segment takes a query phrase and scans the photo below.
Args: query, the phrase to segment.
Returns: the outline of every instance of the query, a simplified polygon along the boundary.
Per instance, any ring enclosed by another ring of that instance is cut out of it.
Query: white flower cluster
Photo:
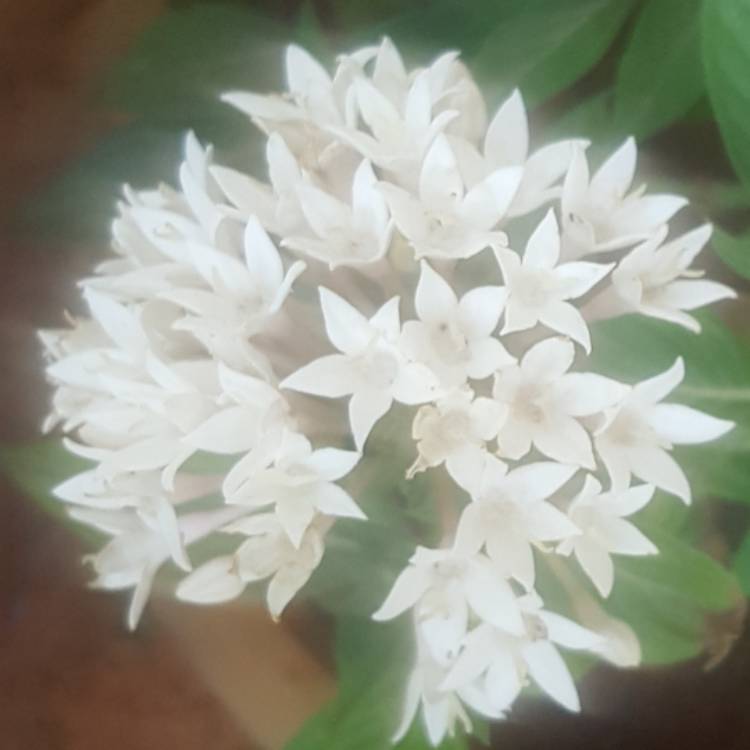
[[[590,320],[634,311],[699,330],[688,311],[735,294],[689,267],[712,233],[709,225],[667,241],[668,221],[686,201],[632,187],[637,151],[630,138],[589,177],[586,140],[565,140],[531,151],[525,107],[517,91],[488,119],[481,93],[454,52],[411,72],[388,39],[340,58],[333,77],[304,50],[292,45],[286,55],[287,93],[224,95],[267,135],[268,183],[212,162],[212,153],[190,136],[177,190],[128,191],[113,228],[115,257],[81,283],[91,316],[72,320],[69,329],[42,333],[56,392],[48,427],[62,425],[69,449],[96,464],[55,489],[75,518],[113,537],[91,560],[101,588],[134,589],[128,622],[135,627],[158,568],[170,560],[189,574],[176,587],[179,598],[205,604],[233,599],[251,582],[268,580],[267,605],[276,618],[321,562],[327,533],[337,517],[365,518],[341,482],[367,454],[370,430],[396,403],[414,408],[409,477],[426,470],[435,475],[436,510],[445,525],[441,549],[419,547],[374,618],[384,620],[412,612],[417,656],[409,686],[400,737],[421,705],[429,737],[435,745],[472,711],[494,718],[503,717],[529,678],[566,708],[578,709],[576,688],[557,647],[589,650],[622,665],[638,662],[639,647],[630,628],[610,617],[583,588],[574,599],[578,623],[546,609],[534,585],[540,556],[572,586],[565,572],[571,553],[603,598],[615,579],[612,555],[650,555],[658,550],[628,519],[659,489],[690,502],[689,482],[670,452],[674,444],[713,441],[733,425],[666,399],[683,378],[683,361],[647,381],[627,385],[585,370]],[[210,536],[222,546],[193,570],[188,549]],[[216,474],[190,471],[206,454],[215,454]],[[514,231],[516,227],[535,226],[524,245]],[[348,399],[346,416],[329,399]]]

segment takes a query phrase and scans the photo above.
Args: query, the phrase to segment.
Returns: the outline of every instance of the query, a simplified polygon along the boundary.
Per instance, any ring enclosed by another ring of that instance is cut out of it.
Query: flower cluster
[[[494,719],[505,715],[529,678],[567,709],[578,709],[577,691],[559,649],[584,649],[622,665],[637,663],[640,649],[630,628],[610,617],[584,586],[578,592],[573,620],[547,609],[535,585],[541,558],[571,586],[570,569],[580,568],[604,599],[616,580],[613,555],[654,555],[658,550],[630,519],[659,489],[690,503],[690,486],[671,450],[675,444],[713,441],[733,425],[668,399],[684,376],[682,360],[643,383],[625,384],[586,370],[590,320],[635,312],[699,330],[688,311],[734,294],[689,267],[712,233],[709,225],[670,239],[667,221],[686,204],[682,198],[633,188],[637,148],[629,138],[590,176],[586,140],[564,140],[531,150],[526,111],[516,91],[489,117],[477,86],[454,52],[443,55],[426,68],[409,71],[389,39],[340,58],[332,76],[304,50],[292,45],[286,55],[287,92],[276,96],[234,91],[223,96],[265,133],[268,182],[214,163],[212,152],[189,135],[177,189],[127,190],[113,229],[115,255],[81,283],[89,314],[42,336],[56,393],[47,427],[61,426],[68,448],[94,464],[55,489],[73,517],[112,537],[90,560],[98,587],[133,590],[128,622],[135,627],[158,569],[170,560],[185,572],[176,596],[203,604],[237,598],[249,583],[267,581],[268,610],[276,618],[321,562],[328,533],[338,517],[365,519],[346,479],[360,461],[368,462],[368,438],[377,422],[398,403],[413,419],[407,475],[434,474],[436,511],[444,523],[442,547],[418,547],[374,618],[382,621],[410,612],[417,644],[399,738],[421,706],[429,738],[435,745],[460,722],[469,727],[469,709]],[[217,552],[198,544],[210,537],[221,549]]]

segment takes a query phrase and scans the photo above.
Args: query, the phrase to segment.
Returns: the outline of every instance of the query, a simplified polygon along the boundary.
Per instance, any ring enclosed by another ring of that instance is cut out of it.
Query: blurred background
[[[686,194],[694,204],[693,221],[710,217],[721,229],[715,248],[737,274],[750,271],[750,243],[743,234],[750,222],[750,193],[743,185],[750,172],[750,5],[743,0],[440,0],[433,2],[382,0],[182,2],[163,0],[0,0],[0,258],[1,443],[11,445],[35,439],[48,402],[34,330],[63,323],[62,310],[77,308],[75,283],[106,250],[109,227],[123,181],[141,187],[173,179],[186,130],[216,144],[219,160],[255,170],[261,143],[244,118],[218,102],[217,94],[232,87],[266,91],[283,86],[282,47],[295,40],[327,63],[340,51],[390,35],[415,65],[446,49],[460,49],[487,94],[490,111],[518,84],[532,113],[532,129],[541,141],[568,134],[596,138],[595,160],[632,133],[641,141],[641,167],[652,187]],[[278,748],[335,691],[326,618],[301,607],[278,627],[248,608],[193,609],[161,600],[151,607],[135,635],[124,628],[124,597],[87,591],[83,542],[44,509],[0,477],[0,689],[0,746],[8,750],[173,750]],[[750,748],[750,641],[741,601],[733,610],[706,619],[702,655],[682,665],[626,672],[600,667],[588,675],[582,686],[583,716],[570,716],[543,701],[527,699],[492,734],[492,746],[514,748]],[[748,521],[747,505],[716,502],[705,514],[702,545],[726,564],[746,559],[737,571],[745,584],[750,548],[741,538]],[[747,308],[741,302],[730,309],[730,326],[743,339]],[[747,285],[716,259],[711,274],[744,290]],[[4,460],[11,476],[21,457],[9,448]],[[39,488],[52,483],[39,460]]]

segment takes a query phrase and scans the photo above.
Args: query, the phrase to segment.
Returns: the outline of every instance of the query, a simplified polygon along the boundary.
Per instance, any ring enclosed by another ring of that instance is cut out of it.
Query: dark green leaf
[[[344,618],[338,622],[336,640],[336,657],[339,686],[338,694],[322,711],[309,720],[295,738],[286,746],[286,750],[388,750],[392,747],[390,739],[400,719],[402,701],[412,657],[412,645],[407,622],[403,619],[390,623],[377,623],[361,618]],[[398,750],[428,750],[429,746],[420,723],[416,722],[405,739],[394,747]],[[442,743],[439,750],[463,750],[467,747],[464,739],[452,739]]]
[[[10,480],[47,512],[65,522],[71,524],[82,537],[91,539],[99,537],[93,532],[70,521],[66,513],[68,506],[50,493],[53,488],[75,474],[89,469],[92,463],[67,451],[58,439],[46,439],[34,442],[0,447],[0,469]]]
[[[728,153],[738,174],[746,184],[750,185],[750,99],[750,44],[750,0],[710,0],[704,3],[701,28],[705,76],[709,95]]]
[[[647,136],[665,127],[687,112],[700,98],[704,87],[700,45],[699,23],[701,0],[659,0],[647,3],[639,17],[631,38],[619,65],[615,90],[615,118],[621,127],[639,137]]]
[[[519,87],[529,103],[537,102],[572,84],[604,55],[633,7],[631,0],[571,0],[562,4],[556,0],[509,0],[497,6],[497,12],[487,22],[493,30],[485,40],[476,56],[469,61],[472,68],[487,85],[497,87],[499,94],[507,93],[511,88]]]

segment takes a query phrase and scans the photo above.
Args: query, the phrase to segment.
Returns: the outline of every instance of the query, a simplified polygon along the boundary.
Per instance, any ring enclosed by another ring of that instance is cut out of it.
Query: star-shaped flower
[[[593,469],[595,464],[589,435],[579,420],[600,413],[616,404],[626,394],[626,387],[608,378],[592,373],[568,373],[575,354],[573,343],[557,336],[537,343],[525,353],[519,364],[503,368],[495,377],[493,397],[508,408],[508,415],[498,434],[499,456],[519,460],[534,446],[544,455],[562,463],[582,466]]]
[[[478,379],[486,378],[499,368],[515,361],[494,335],[506,298],[505,290],[498,286],[483,286],[470,290],[459,300],[451,286],[423,260],[420,277],[415,294],[415,307],[419,320],[404,322],[400,343],[404,351],[412,358],[427,365],[439,378],[444,387],[459,387],[465,383],[467,378]]]
[[[300,205],[314,236],[292,235],[283,240],[283,246],[287,247],[326,263],[331,270],[341,265],[357,265],[373,263],[383,258],[389,247],[392,233],[392,228],[387,205],[381,191],[377,187],[377,179],[369,162],[364,160],[355,172],[351,192],[351,206],[308,182],[298,184],[297,189]]]
[[[666,227],[635,248],[619,262],[612,275],[612,288],[627,312],[635,312],[676,323],[696,333],[701,331],[700,322],[684,311],[692,310],[723,299],[736,298],[737,294],[733,289],[721,283],[700,278],[704,272],[691,270],[689,266],[708,240],[712,231],[711,225],[705,225],[662,245],[667,234]]]
[[[524,628],[514,593],[510,585],[489,559],[482,555],[468,555],[449,549],[430,549],[418,547],[409,564],[398,577],[383,604],[373,615],[373,619],[381,621],[392,619],[413,607],[419,630],[434,659],[444,664],[455,656],[469,625],[469,612],[505,631],[520,634]]]
[[[569,336],[583,346],[586,351],[590,351],[590,334],[581,313],[568,301],[581,297],[599,282],[613,268],[613,264],[597,264],[585,262],[560,263],[560,236],[554,212],[551,208],[529,239],[522,259],[513,250],[506,248],[496,248],[495,253],[502,270],[507,292],[503,334],[529,329],[540,323],[553,330]]]
[[[534,585],[535,569],[532,545],[541,545],[545,542],[564,540],[579,533],[577,527],[566,515],[546,500],[573,476],[578,467],[549,462],[531,463],[508,472],[504,463],[495,458],[487,461],[480,476],[466,488],[474,498],[463,510],[456,533],[456,548],[468,554],[478,553],[483,547],[504,574],[513,577],[529,589]]]
[[[614,567],[610,553],[637,556],[656,554],[659,550],[643,534],[638,528],[624,518],[643,508],[653,496],[654,487],[647,484],[631,487],[622,491],[602,493],[602,486],[592,475],[587,475],[584,487],[568,509],[569,516],[581,533],[562,542],[558,547],[558,552],[568,554],[572,551],[581,566],[604,598],[610,594],[614,580]]]
[[[319,396],[334,398],[350,395],[349,416],[352,433],[358,450],[362,449],[373,426],[391,407],[393,401],[412,405],[430,401],[439,393],[435,377],[425,365],[407,361],[396,345],[400,332],[399,301],[396,296],[384,304],[369,320],[345,300],[327,289],[320,287],[320,297],[327,336],[340,353],[322,356],[293,373],[282,382],[281,387]]]
[[[417,258],[428,257],[457,259],[471,257],[490,245],[506,243],[504,233],[493,230],[504,215],[515,193],[522,175],[522,167],[505,167],[495,170],[471,188],[467,189],[455,154],[447,137],[440,135],[434,140],[421,165],[416,196],[404,188],[384,181],[381,185],[397,227],[414,249]]]
[[[715,440],[733,428],[734,422],[716,418],[690,407],[672,403],[661,403],[684,379],[684,362],[679,356],[671,368],[656,376],[636,384],[620,404],[607,411],[605,421],[595,434],[595,447],[611,478],[613,490],[623,490],[629,486],[631,475],[675,495],[688,504],[691,499],[690,487],[684,472],[669,452],[675,444],[694,444]]]
[[[563,185],[562,202],[564,249],[565,257],[579,257],[587,254],[622,248],[648,238],[688,202],[680,196],[663,194],[644,195],[645,185],[628,193],[634,176],[637,156],[634,138],[628,138],[600,167],[590,180],[586,155],[582,149],[576,149]]]
[[[465,646],[442,685],[443,689],[457,689],[484,676],[484,689],[489,702],[497,711],[505,711],[511,706],[526,682],[527,674],[548,695],[570,711],[580,711],[580,703],[573,679],[557,648],[558,645],[575,650],[595,650],[600,643],[600,637],[565,617],[541,609],[541,603],[537,597],[528,597],[525,634],[521,636],[509,634],[487,623],[480,624],[466,638]]]
[[[466,388],[454,392],[437,401],[434,405],[421,406],[415,417],[412,428],[412,436],[417,442],[418,458],[406,474],[410,479],[414,474],[445,463],[448,472],[460,485],[482,467],[487,458],[486,443],[495,438],[507,412],[505,408],[492,399],[474,396],[472,390]]]
[[[318,514],[363,519],[365,515],[346,491],[335,482],[348,474],[361,458],[359,453],[331,448],[312,450],[310,443],[303,435],[286,431],[277,440],[269,434],[267,443],[250,452],[231,469],[224,480],[224,492],[227,503],[254,508],[260,508],[271,505],[280,525],[295,548],[299,548],[306,532]]]

